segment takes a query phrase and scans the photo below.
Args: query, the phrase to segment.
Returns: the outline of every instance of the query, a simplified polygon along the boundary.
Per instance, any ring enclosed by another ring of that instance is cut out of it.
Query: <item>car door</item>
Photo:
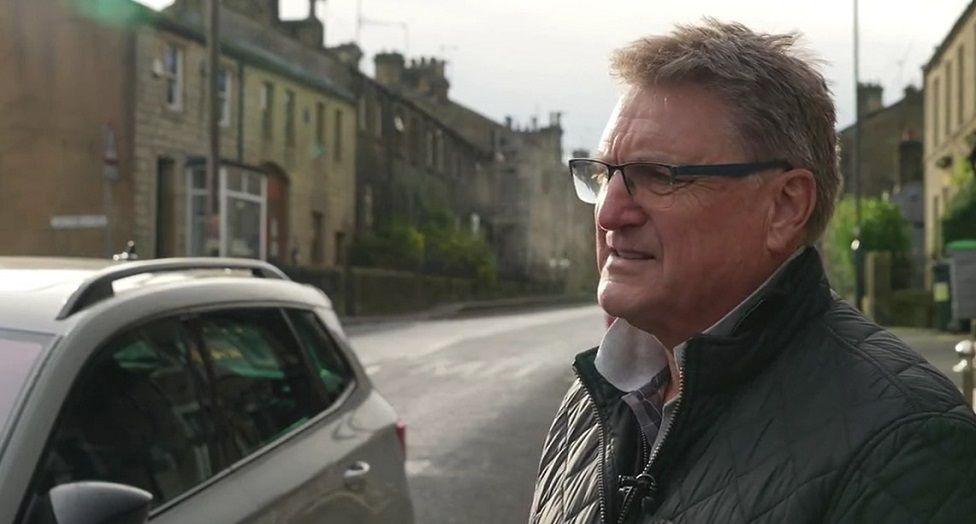
[[[357,383],[354,370],[340,353],[307,350],[308,337],[295,337],[295,325],[302,325],[301,314],[287,315],[280,309],[262,308],[203,312],[187,324],[203,351],[205,363],[211,372],[220,413],[216,424],[231,443],[238,458],[222,481],[197,494],[197,504],[220,508],[225,497],[243,494],[254,509],[250,514],[224,518],[221,522],[245,522],[249,524],[334,522],[338,523],[411,522],[413,516],[398,509],[403,507],[403,463],[395,435],[395,414],[365,383]],[[167,522],[187,522],[196,517],[189,505],[179,505],[159,516]],[[387,469],[399,467],[400,477],[391,477]],[[379,452],[372,448],[381,442]]]
[[[115,336],[94,353],[82,369],[70,391],[47,441],[23,506],[24,522],[33,522],[35,515],[31,510],[53,486],[79,481],[98,480],[139,487],[152,493],[155,508],[175,503],[197,488],[204,485],[231,463],[222,455],[218,432],[212,423],[216,410],[199,351],[193,345],[178,318],[153,321]]]
[[[397,523],[413,522],[413,515],[404,468],[404,443],[397,429],[397,418],[391,407],[371,386],[363,375],[357,388],[364,398],[350,410],[349,425],[330,435],[331,460],[334,465],[332,477],[342,482],[340,488],[327,498],[320,495],[311,484],[291,496],[303,510],[295,513],[293,522],[308,523],[318,522]],[[287,309],[287,316],[310,360],[314,371],[326,390],[330,402],[342,402],[341,395],[349,381],[356,380],[357,371],[350,361],[354,359],[337,341],[341,339],[339,335],[330,331],[314,310]]]

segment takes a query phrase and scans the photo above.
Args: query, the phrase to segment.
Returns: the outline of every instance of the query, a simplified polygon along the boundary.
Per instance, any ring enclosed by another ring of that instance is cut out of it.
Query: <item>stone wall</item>
[[[0,254],[81,256],[102,257],[119,250],[132,227],[132,187],[131,123],[132,33],[122,25],[137,12],[130,10],[116,10],[120,24],[108,25],[80,7],[85,4],[71,0],[8,0],[0,3],[0,88]],[[110,228],[107,235],[105,228],[53,229],[50,218],[59,215],[107,215]],[[114,137],[119,181],[110,185],[111,209],[107,209],[103,193],[106,169],[106,150]]]

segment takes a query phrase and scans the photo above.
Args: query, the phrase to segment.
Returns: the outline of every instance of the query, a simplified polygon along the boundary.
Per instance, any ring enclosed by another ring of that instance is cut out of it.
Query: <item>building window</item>
[[[374,133],[376,137],[383,137],[383,105],[382,100],[378,100],[375,106],[374,117],[375,120],[374,125]]]
[[[947,137],[951,132],[952,108],[951,88],[952,84],[952,64],[947,62],[945,69],[945,82],[944,103],[945,107],[944,132]]]
[[[337,162],[342,160],[342,145],[343,123],[343,114],[341,110],[337,109],[334,114],[334,126],[335,130],[334,141],[334,157]]]
[[[312,211],[312,227],[313,233],[311,253],[311,257],[313,265],[320,265],[325,261],[324,246],[324,220],[322,212]]]
[[[335,265],[340,266],[344,265],[346,258],[345,259],[346,243],[346,234],[343,232],[335,232]]]
[[[428,131],[426,134],[426,165],[428,168],[432,168],[434,164],[434,135],[432,131]]]
[[[187,169],[187,240],[187,255],[192,256],[225,256],[264,259],[266,255],[267,181],[263,173],[231,167],[221,167],[217,184],[217,195],[214,222],[207,215],[207,201],[209,194],[206,182],[206,170],[204,166]]]
[[[933,80],[932,99],[932,117],[933,133],[932,131],[934,145],[939,146],[942,134],[940,123],[939,113],[941,109],[940,90],[940,82],[938,78]]]
[[[315,133],[316,145],[323,149],[325,145],[325,122],[326,118],[325,105],[322,101],[316,104],[316,110]]]
[[[295,93],[290,90],[285,90],[285,122],[284,133],[286,145],[292,146],[295,142]]]
[[[157,159],[156,169],[157,171],[156,236],[155,250],[154,257],[159,258],[177,256],[175,226],[177,222],[176,210],[176,172],[175,161],[169,158],[161,157]]]
[[[436,160],[435,164],[438,171],[444,171],[446,166],[445,157],[445,142],[442,130],[438,129],[435,135],[436,145],[435,155],[436,153]]]
[[[218,78],[218,102],[220,106],[219,125],[223,127],[228,127],[230,123],[231,108],[230,104],[231,100],[230,96],[232,79],[230,73],[225,69],[221,69]]]
[[[181,111],[183,106],[183,50],[173,44],[167,44],[164,50],[163,67],[163,74],[166,84],[166,104],[169,109],[176,111]]]
[[[262,129],[264,138],[271,139],[273,128],[274,89],[274,85],[270,82],[263,82],[262,85],[259,104],[262,116]]]
[[[957,123],[957,127],[962,125],[964,114],[964,46],[961,44],[957,51]]]
[[[422,135],[419,118],[412,116],[409,130],[410,150],[411,162],[415,165],[420,163],[423,156],[421,148],[422,146]]]
[[[367,127],[367,103],[366,96],[364,95],[359,99],[358,108],[358,126],[361,131],[366,131]]]

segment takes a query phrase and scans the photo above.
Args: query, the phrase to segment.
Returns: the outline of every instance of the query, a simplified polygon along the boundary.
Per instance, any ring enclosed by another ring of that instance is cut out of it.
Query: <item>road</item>
[[[525,522],[531,498],[540,449],[551,418],[572,378],[571,361],[575,354],[598,343],[603,330],[603,316],[597,306],[578,306],[459,319],[399,322],[354,326],[348,330],[352,343],[375,383],[407,423],[408,457],[407,469],[418,523],[508,523]],[[950,370],[955,361],[951,347],[962,335],[937,334],[927,330],[897,329],[893,330],[958,384],[958,377]]]
[[[603,330],[602,312],[597,306],[580,306],[550,310],[521,312],[474,318],[358,326],[348,329],[352,343],[375,384],[407,423],[408,458],[407,469],[418,523],[514,523],[527,521],[541,445],[558,404],[572,379],[572,361],[574,354],[598,344]]]

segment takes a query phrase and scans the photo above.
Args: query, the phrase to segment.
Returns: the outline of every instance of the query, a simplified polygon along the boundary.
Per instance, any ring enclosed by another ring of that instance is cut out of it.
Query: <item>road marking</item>
[[[405,470],[408,477],[419,476],[431,468],[432,464],[430,460],[421,459],[413,460],[408,459],[405,463]]]

